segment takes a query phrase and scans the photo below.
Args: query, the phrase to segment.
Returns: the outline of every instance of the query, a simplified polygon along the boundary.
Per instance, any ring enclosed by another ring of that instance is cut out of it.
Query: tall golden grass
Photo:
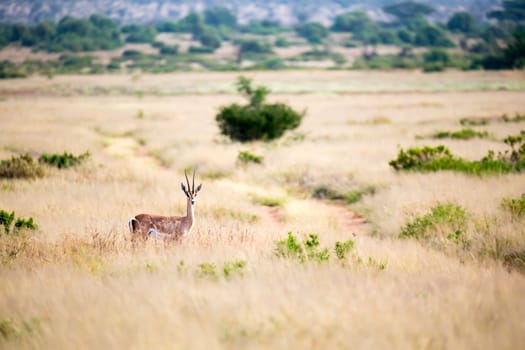
[[[214,349],[277,348],[412,348],[497,349],[518,348],[525,342],[525,277],[519,272],[508,268],[498,254],[525,249],[525,221],[508,215],[500,206],[502,198],[517,197],[525,190],[525,175],[475,177],[453,173],[395,173],[387,165],[401,147],[438,142],[414,138],[440,129],[458,130],[460,117],[487,117],[524,111],[522,88],[500,90],[486,86],[517,86],[524,77],[522,72],[421,74],[417,73],[302,72],[254,73],[255,82],[270,85],[277,93],[270,97],[309,111],[300,129],[273,143],[236,144],[221,137],[213,119],[218,107],[241,99],[233,93],[234,73],[202,73],[131,77],[125,76],[34,78],[17,81],[0,81],[0,159],[19,153],[91,152],[91,160],[79,167],[61,171],[48,168],[46,177],[34,180],[0,180],[0,208],[35,220],[40,228],[35,232],[25,231],[16,236],[0,235],[0,347],[8,349],[177,348]],[[204,183],[196,205],[197,222],[193,233],[178,244],[156,241],[133,245],[127,227],[128,218],[141,212],[181,216],[185,211],[185,200],[180,189],[184,168],[197,167],[197,181]],[[464,251],[452,245],[439,248],[414,239],[399,239],[399,228],[415,215],[421,215],[437,203],[454,202],[467,209],[469,223],[465,233],[474,246]],[[331,249],[328,263],[304,262],[276,257],[275,242],[286,237],[289,230],[300,237],[317,232],[322,246]],[[505,147],[498,139],[523,129],[523,123],[493,123],[479,128],[493,133],[494,140],[442,141],[457,155],[478,160],[489,149],[500,150]],[[376,190],[351,206],[312,198],[312,191],[323,185],[341,193],[370,185]],[[332,253],[335,241],[355,240],[355,248],[343,264]],[[240,165],[235,160],[242,149],[264,156],[263,165]],[[222,271],[237,260],[245,262],[245,267],[229,275]],[[351,221],[353,211],[367,219]],[[263,205],[273,199],[274,207]]]

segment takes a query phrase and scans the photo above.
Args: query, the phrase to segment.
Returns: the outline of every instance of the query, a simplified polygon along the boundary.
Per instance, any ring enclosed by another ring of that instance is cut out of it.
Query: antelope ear
[[[199,185],[196,190],[195,193],[199,192],[201,190],[202,186],[202,184],[199,184]]]
[[[181,187],[182,191],[186,194],[187,197],[188,195],[186,189],[183,183],[181,183]]]

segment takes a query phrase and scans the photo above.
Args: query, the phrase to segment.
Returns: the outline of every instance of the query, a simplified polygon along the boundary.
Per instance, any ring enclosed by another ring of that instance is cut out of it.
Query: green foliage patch
[[[347,205],[353,204],[358,202],[366,195],[371,195],[375,194],[376,190],[375,186],[366,186],[356,189],[352,190],[342,193],[336,191],[325,185],[321,185],[314,188],[312,192],[312,197],[317,199],[340,200],[344,201]]]
[[[244,269],[246,266],[246,261],[242,260],[236,260],[234,261],[228,261],[224,262],[222,266],[222,270],[218,270],[217,265],[214,263],[205,262],[198,265],[196,271],[197,276],[202,277],[206,277],[215,279],[220,277],[222,271],[222,276],[226,279],[231,279],[236,276],[243,277],[244,275]],[[184,271],[184,261],[181,260],[178,267],[179,271]]]
[[[312,233],[301,240],[290,231],[286,238],[276,241],[274,252],[277,257],[297,261],[301,263],[314,262],[319,264],[329,262],[331,254],[331,250],[325,247],[321,247],[318,235]],[[387,262],[382,260],[378,261],[372,257],[368,257],[366,265],[355,251],[355,243],[352,239],[344,241],[338,241],[334,243],[333,251],[338,261],[342,266],[346,266],[349,258],[357,266],[363,265],[380,271],[386,268]]]
[[[501,205],[503,209],[509,212],[514,216],[517,217],[521,217],[525,216],[525,193],[518,198],[507,198],[503,199]]]
[[[86,152],[77,156],[67,152],[62,153],[64,154],[42,154],[39,158],[39,162],[47,164],[58,168],[63,169],[75,166],[80,164],[90,157],[90,152]]]
[[[244,94],[249,101],[247,105],[232,104],[228,106],[221,107],[220,111],[216,116],[216,120],[220,129],[222,134],[228,136],[233,140],[244,142],[256,140],[260,140],[269,141],[281,137],[288,130],[297,128],[300,124],[305,113],[297,112],[287,105],[282,103],[277,103],[269,104],[264,102],[270,91],[265,86],[260,86],[253,88],[250,80],[241,76],[237,82],[237,89],[240,93]]]
[[[480,160],[470,161],[453,155],[448,148],[442,145],[434,147],[427,146],[421,147],[413,147],[406,150],[400,149],[397,158],[388,163],[396,170],[430,172],[449,170],[478,175],[493,174],[500,174],[525,171],[525,131],[522,131],[519,135],[509,136],[503,141],[511,148],[503,152],[498,152],[497,156],[492,149],[488,151],[487,155]]]
[[[490,134],[486,131],[477,131],[473,129],[469,128],[465,128],[457,131],[439,131],[430,136],[435,139],[447,139],[445,138],[464,140],[469,140],[475,138],[488,138]]]
[[[237,156],[237,160],[243,164],[247,164],[251,163],[258,164],[262,164],[264,158],[265,157],[256,155],[248,151],[240,151]]]
[[[12,156],[11,159],[3,160],[0,161],[0,178],[5,178],[12,179],[19,178],[32,179],[44,176],[44,170],[36,163],[31,155],[27,154],[24,154],[19,156]]]
[[[303,242],[302,242],[289,231],[287,238],[276,241],[275,253],[278,257],[292,259],[296,259],[301,262],[310,261],[315,261],[319,263],[328,261],[330,256],[328,249],[326,248],[321,249],[319,246],[319,237],[315,234],[309,234],[307,239]]]
[[[414,217],[411,221],[407,222],[400,230],[400,237],[405,238],[426,239],[439,225],[445,225],[450,232],[447,236],[448,239],[458,239],[461,234],[461,232],[465,230],[467,216],[466,212],[461,206],[451,203],[447,203],[445,204],[439,204],[432,208],[429,213],[419,216]]]
[[[36,230],[38,227],[34,222],[32,217],[27,219],[19,217],[15,219],[15,215],[14,211],[10,213],[4,210],[0,210],[0,226],[4,226],[4,234],[8,235],[12,233],[16,233],[23,229]],[[12,225],[14,221],[14,228]]]
[[[19,322],[12,318],[0,318],[0,339],[10,340],[15,339],[19,339],[20,337],[30,335],[36,332],[41,332],[41,323],[40,318],[35,317]]]

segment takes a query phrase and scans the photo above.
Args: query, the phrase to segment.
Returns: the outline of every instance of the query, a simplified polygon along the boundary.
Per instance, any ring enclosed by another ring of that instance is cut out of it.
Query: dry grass
[[[216,73],[138,76],[61,77],[0,82],[1,160],[19,152],[92,152],[91,160],[79,168],[51,171],[46,177],[31,181],[0,180],[0,208],[34,219],[40,228],[36,233],[26,232],[16,237],[0,236],[0,348],[198,348],[214,349],[279,348],[447,348],[470,349],[519,348],[525,341],[524,310],[525,276],[503,266],[500,254],[525,247],[525,223],[505,213],[500,206],[502,198],[520,196],[525,186],[524,175],[477,178],[453,173],[421,174],[396,174],[387,166],[399,147],[432,142],[414,137],[441,129],[456,129],[462,117],[484,117],[525,111],[522,91],[494,91],[496,86],[521,86],[523,72],[422,74],[339,72],[253,73],[256,82],[270,85],[277,93],[271,97],[309,111],[299,131],[271,144],[232,144],[220,136],[213,119],[218,107],[240,99],[232,93],[236,74]],[[194,233],[178,245],[154,241],[135,247],[129,240],[127,218],[142,211],[174,216],[183,213],[185,201],[179,188],[184,167],[196,166],[203,185],[196,208],[197,222]],[[468,238],[488,251],[439,249],[415,240],[398,238],[399,228],[414,215],[424,213],[437,202],[457,202],[469,212]],[[356,249],[344,264],[337,262],[334,253],[328,263],[301,263],[274,256],[275,241],[284,238],[289,230],[301,237],[316,231],[323,247],[332,248],[336,241],[355,239]],[[373,185],[378,190],[352,207],[370,222],[366,226],[349,222],[347,210],[339,205],[311,199],[311,191],[322,184],[340,192]],[[503,146],[496,140],[444,141],[455,154],[474,159]],[[264,157],[264,164],[236,165],[237,152],[247,149]],[[499,138],[515,132],[523,125],[498,123],[482,127]],[[241,272],[225,277],[223,266],[236,261],[247,262]],[[203,272],[202,263],[216,264],[215,276]],[[267,207],[268,199],[278,200],[279,205]]]

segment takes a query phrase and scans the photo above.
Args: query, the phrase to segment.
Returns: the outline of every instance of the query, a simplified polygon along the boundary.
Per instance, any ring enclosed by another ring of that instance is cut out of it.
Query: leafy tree
[[[177,22],[173,21],[165,21],[160,23],[158,23],[156,28],[158,32],[177,32],[181,31],[181,28]]]
[[[521,68],[525,67],[525,30],[519,30],[514,33],[512,41],[510,41],[507,47],[503,53],[506,61],[508,62],[509,68]]]
[[[265,103],[266,98],[270,91],[266,87],[262,86],[253,87],[250,79],[240,76],[237,82],[237,90],[248,99],[248,104],[244,105],[232,104],[221,108],[219,114],[215,117],[222,134],[229,136],[233,140],[244,142],[255,140],[263,140],[267,141],[281,137],[286,130],[297,128],[301,123],[304,113],[297,112],[285,104],[281,103],[277,103],[269,104]]]
[[[439,48],[434,48],[429,51],[423,55],[424,63],[423,68],[425,72],[434,72],[441,71],[450,66],[452,62],[452,58],[450,54],[446,50]]]
[[[521,22],[525,21],[525,0],[504,0],[502,3],[502,9],[497,10],[489,12],[488,15],[489,18],[493,18],[502,21]]]
[[[57,28],[57,34],[72,34],[80,36],[87,36],[90,28],[91,24],[88,20],[84,19],[78,19],[71,16],[64,16],[59,22]]]
[[[471,34],[477,31],[477,25],[474,18],[471,13],[463,11],[461,12],[457,12],[451,17],[447,23],[447,27],[450,31],[455,32],[459,32],[467,34]]]
[[[328,36],[329,32],[321,23],[315,22],[309,22],[304,24],[303,24],[296,28],[297,33],[302,37],[304,37],[309,43],[314,44],[318,44],[322,43],[323,39]]]
[[[350,12],[339,15],[335,18],[334,22],[331,29],[337,32],[344,32],[363,33],[371,30],[371,28],[375,26],[375,22],[364,12],[360,11],[356,11],[354,12]]]
[[[410,44],[413,43],[414,39],[414,37],[413,33],[405,28],[401,28],[397,33],[398,38],[404,43],[406,44]]]
[[[217,27],[224,26],[233,28],[237,26],[237,19],[235,15],[231,11],[225,7],[221,6],[214,6],[216,7],[207,8],[204,12],[204,22],[209,25]]]
[[[273,52],[271,46],[268,42],[260,40],[254,39],[242,39],[235,42],[239,45],[241,55],[247,53],[260,54],[268,54]]]
[[[242,27],[240,31],[247,33],[251,33],[261,35],[270,35],[280,33],[288,29],[282,27],[278,22],[266,19],[259,21],[252,21],[247,25]]]
[[[192,12],[178,22],[178,25],[181,32],[187,32],[192,34],[194,39],[199,39],[205,30],[205,26],[203,17],[199,13]]]
[[[384,12],[394,16],[398,18],[401,23],[407,23],[412,21],[419,17],[423,17],[432,13],[436,11],[432,6],[425,4],[417,2],[411,1],[406,1],[383,7]]]
[[[434,25],[426,25],[417,31],[414,41],[415,45],[419,46],[442,47],[454,47],[454,44],[447,35],[445,31],[439,27]]]
[[[122,32],[127,34],[126,42],[133,43],[153,43],[157,34],[157,30],[153,27],[136,25],[130,25],[122,27]]]
[[[221,45],[221,39],[218,34],[217,35],[214,31],[208,30],[206,30],[200,37],[200,41],[203,46],[215,49],[219,48]]]

